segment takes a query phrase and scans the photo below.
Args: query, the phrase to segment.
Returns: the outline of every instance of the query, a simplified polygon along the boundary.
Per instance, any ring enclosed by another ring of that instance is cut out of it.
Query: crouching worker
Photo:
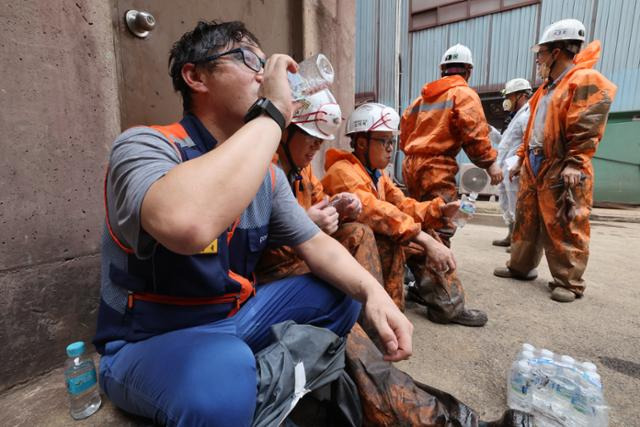
[[[327,234],[343,244],[360,264],[372,274],[377,280],[382,281],[381,268],[373,233],[368,226],[352,221],[359,215],[361,208],[360,200],[353,193],[343,192],[330,198],[325,193],[322,185],[312,171],[311,162],[324,141],[334,140],[342,121],[341,110],[332,93],[327,88],[302,100],[302,107],[294,115],[291,123],[284,132],[274,161],[285,173],[294,196],[312,221]],[[256,276],[259,284],[281,279],[289,276],[309,273],[309,267],[288,245],[276,248],[269,248],[264,252],[256,269]]]
[[[185,114],[180,121],[167,126],[132,127],[117,138],[111,150],[105,184],[106,221],[102,249],[101,295],[95,344],[100,355],[100,384],[111,401],[125,411],[153,419],[156,424],[184,426],[247,426],[252,423],[257,397],[255,353],[272,343],[271,326],[288,320],[327,328],[342,337],[350,331],[360,313],[380,335],[387,361],[403,360],[411,355],[412,325],[390,299],[379,282],[360,266],[343,246],[320,230],[297,203],[284,173],[271,162],[294,112],[286,71],[296,72],[296,64],[288,55],[272,55],[267,61],[256,37],[239,22],[201,22],[174,44],[170,54],[170,73],[175,88],[182,96]],[[267,244],[278,242],[292,247],[313,273],[256,286],[252,279],[257,261]]]
[[[428,308],[427,317],[436,323],[457,323],[469,326],[483,326],[488,319],[482,311],[465,309],[463,288],[455,272],[456,266],[452,252],[440,240],[434,230],[446,226],[459,207],[458,202],[446,203],[440,198],[423,202],[405,196],[402,192],[383,171],[390,161],[393,148],[394,135],[398,133],[399,116],[392,108],[376,103],[367,103],[357,108],[348,119],[347,133],[351,138],[352,153],[331,148],[327,153],[325,167],[327,172],[321,183],[329,194],[337,194],[345,191],[355,193],[364,205],[357,220],[368,225],[374,231],[381,261],[385,288],[399,308],[404,308],[404,271],[405,257],[404,248],[409,244],[419,249],[423,260],[423,277],[430,285],[424,287],[423,297]]]

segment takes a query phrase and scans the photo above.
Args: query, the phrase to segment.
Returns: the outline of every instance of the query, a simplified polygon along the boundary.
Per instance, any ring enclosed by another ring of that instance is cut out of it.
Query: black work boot
[[[511,239],[513,228],[513,223],[508,224],[508,234],[504,239],[496,240],[492,241],[492,245],[496,246],[505,247],[509,247],[511,244]]]
[[[503,415],[500,419],[495,421],[489,422],[480,421],[477,427],[533,427],[534,425],[533,416],[521,411],[510,409],[505,411]]]
[[[488,319],[487,315],[483,311],[475,309],[468,309],[464,308],[458,315],[453,318],[449,318],[442,315],[442,314],[432,310],[427,309],[427,317],[431,322],[442,324],[454,323],[471,327],[482,327],[487,323]]]
[[[519,280],[528,281],[533,280],[537,278],[537,269],[534,268],[525,275],[523,275],[507,267],[499,267],[494,270],[493,274],[498,277],[505,278],[511,278]]]
[[[414,282],[410,282],[406,287],[406,293],[405,300],[413,302],[421,305],[426,306],[427,304],[423,297],[420,294],[418,286]]]

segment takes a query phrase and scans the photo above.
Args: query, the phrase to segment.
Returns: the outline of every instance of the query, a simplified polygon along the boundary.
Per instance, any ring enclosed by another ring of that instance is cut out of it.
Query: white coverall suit
[[[498,187],[500,206],[503,212],[503,217],[507,225],[514,223],[517,197],[519,186],[519,177],[514,177],[512,182],[509,179],[509,169],[506,160],[516,155],[519,148],[523,141],[524,133],[526,129],[530,114],[529,104],[527,102],[515,115],[502,135],[500,143],[498,147],[498,155],[497,160],[498,166],[502,169],[504,178]]]

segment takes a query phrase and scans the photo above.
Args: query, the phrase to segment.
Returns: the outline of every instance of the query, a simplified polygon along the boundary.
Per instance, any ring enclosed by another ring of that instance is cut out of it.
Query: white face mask
[[[537,73],[539,77],[543,80],[545,80],[549,77],[551,69],[551,67],[545,63],[537,65]]]
[[[555,59],[554,61],[553,56],[552,52],[550,56],[551,58],[551,65],[550,65],[545,62],[537,65],[537,73],[540,78],[544,80],[548,79],[552,68],[555,63]]]
[[[509,99],[504,99],[502,104],[503,110],[509,112],[512,110],[513,106],[513,104],[511,100]]]

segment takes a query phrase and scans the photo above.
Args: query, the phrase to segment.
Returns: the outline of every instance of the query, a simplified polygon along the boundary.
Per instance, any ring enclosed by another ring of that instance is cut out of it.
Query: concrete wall
[[[354,0],[281,0],[253,1],[193,0],[188,9],[171,0],[66,1],[0,0],[0,181],[0,301],[0,391],[59,365],[65,360],[64,348],[70,341],[90,340],[94,332],[99,290],[99,244],[103,225],[102,186],[108,149],[120,130],[133,124],[170,122],[181,114],[179,97],[172,92],[165,64],[171,43],[199,19],[244,20],[260,39],[267,53],[287,52],[297,60],[320,51],[328,54],[338,72],[334,90],[346,118],[353,108],[355,8]],[[147,41],[133,38],[121,24],[124,11],[133,7],[154,12],[158,27]],[[321,173],[321,159],[313,165]]]
[[[0,319],[0,390],[63,362],[67,343],[77,339],[88,339],[93,334],[99,283],[99,242],[103,216],[101,187],[108,147],[120,129],[110,4],[106,2],[74,1],[0,0],[0,183]]]
[[[300,30],[302,24],[300,13],[302,3],[298,0],[271,0],[265,1],[243,0],[189,0],[189,7],[185,7],[184,3],[173,0],[117,0],[113,20],[117,23],[116,40],[118,56],[122,124],[123,128],[144,124],[160,124],[174,122],[182,116],[182,104],[179,94],[174,92],[168,73],[167,63],[171,46],[182,34],[193,29],[199,20],[229,21],[234,20],[244,21],[247,27],[260,41],[263,49],[267,55],[274,53],[286,53],[299,58],[302,44]],[[131,9],[142,10],[150,13],[156,18],[156,27],[145,40],[131,35],[122,19],[126,11]]]
[[[342,110],[343,124],[338,138],[330,143],[324,143],[321,149],[312,162],[313,171],[321,178],[324,174],[324,154],[329,147],[349,148],[348,138],[344,137],[345,121],[353,110],[355,89],[355,21],[356,7],[355,0],[304,0],[303,5],[302,16],[303,30],[303,56],[308,57],[321,51],[330,59],[336,73],[333,86],[331,88]]]

